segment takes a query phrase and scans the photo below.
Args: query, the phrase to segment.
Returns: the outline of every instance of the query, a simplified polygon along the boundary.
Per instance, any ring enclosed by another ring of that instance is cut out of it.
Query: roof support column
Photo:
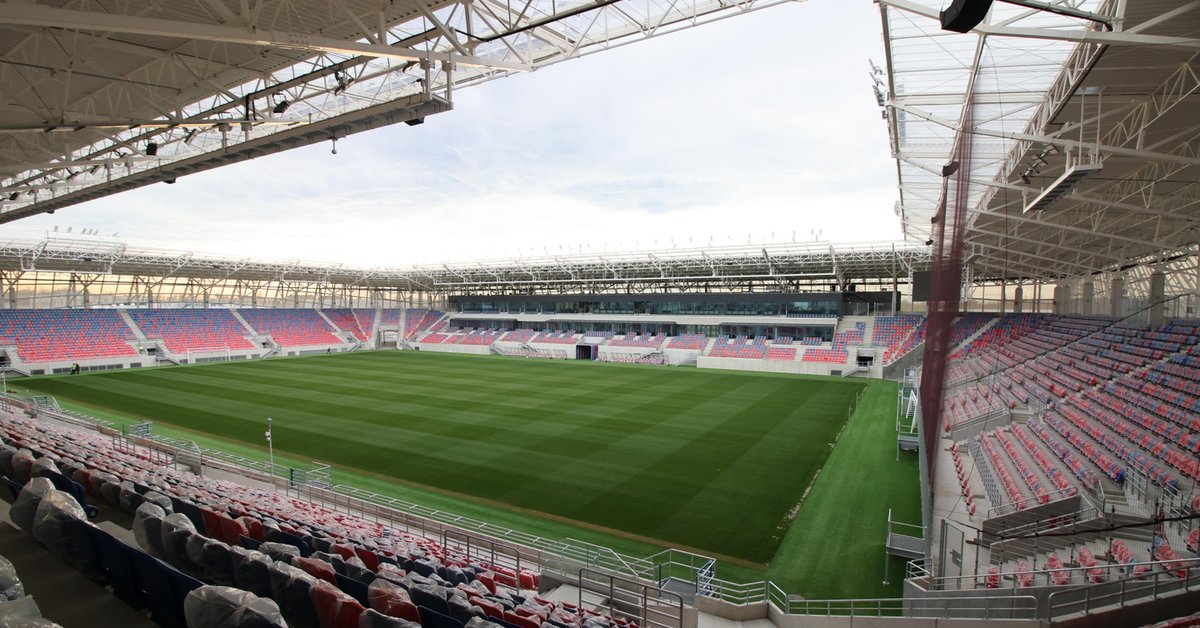
[[[1163,323],[1164,315],[1164,310],[1163,299],[1165,295],[1165,275],[1161,270],[1157,270],[1150,275],[1150,286],[1149,297],[1151,304],[1149,311],[1149,324],[1153,327],[1158,327]]]
[[[1114,317],[1119,317],[1123,315],[1124,305],[1124,292],[1125,280],[1123,275],[1116,275],[1111,279],[1110,294],[1110,310],[1109,314]]]

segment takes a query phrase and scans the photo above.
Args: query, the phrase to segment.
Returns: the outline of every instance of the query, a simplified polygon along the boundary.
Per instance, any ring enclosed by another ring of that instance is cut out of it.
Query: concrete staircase
[[[239,312],[235,309],[229,309],[230,313],[242,324],[247,331],[248,335],[260,335]]]
[[[129,328],[133,334],[135,338],[142,342],[146,342],[148,339],[125,309],[121,309],[117,311],[119,315]]]

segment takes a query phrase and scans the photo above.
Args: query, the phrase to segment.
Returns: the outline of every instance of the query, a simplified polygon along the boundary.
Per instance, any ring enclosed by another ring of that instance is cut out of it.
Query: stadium
[[[877,0],[883,58],[868,69],[876,123],[885,127],[900,240],[795,241],[809,223],[796,211],[790,241],[682,245],[686,232],[626,224],[633,246],[382,265],[276,259],[253,248],[227,253],[146,245],[88,228],[0,239],[0,466],[6,486],[0,508],[0,624],[18,626],[269,626],[389,628],[790,628],[794,626],[1197,625],[1200,621],[1200,116],[1200,2],[1153,0]],[[594,55],[634,54],[648,44],[788,10],[786,2],[340,2],[207,0],[192,3],[36,2],[0,4],[0,223],[20,225],[57,212],[275,160],[306,147],[325,146],[469,115],[455,104],[501,79]],[[455,215],[413,237],[452,248]],[[195,241],[234,235],[219,222]],[[219,194],[257,199],[255,189],[230,187]],[[301,220],[303,212],[277,207],[281,220]],[[467,216],[502,229],[503,217]],[[594,228],[586,215],[570,231]]]

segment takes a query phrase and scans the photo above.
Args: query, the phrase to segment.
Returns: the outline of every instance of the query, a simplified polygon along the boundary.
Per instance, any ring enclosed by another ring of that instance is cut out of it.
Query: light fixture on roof
[[[146,144],[145,152],[147,156],[153,156],[157,155],[158,149],[158,143],[151,141]]]
[[[956,160],[952,160],[944,165],[941,170],[941,177],[948,177],[953,175],[958,171],[960,166],[960,162]]]
[[[194,139],[198,131],[195,128],[188,130],[184,136],[183,141],[185,144],[190,145]]]
[[[9,202],[10,201],[16,201],[19,197],[19,192],[12,192],[8,197]]]
[[[281,98],[281,99],[277,101],[272,109],[273,113],[278,115],[283,113],[289,108],[291,103],[285,98]]]
[[[1023,213],[1045,209],[1064,195],[1068,194],[1078,186],[1084,178],[1095,172],[1102,170],[1102,165],[1098,163],[1092,164],[1081,164],[1069,167],[1064,173],[1024,208]]]

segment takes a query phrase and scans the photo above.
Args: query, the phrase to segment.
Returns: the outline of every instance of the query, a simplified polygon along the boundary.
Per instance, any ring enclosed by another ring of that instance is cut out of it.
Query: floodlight
[[[145,152],[147,156],[155,156],[158,151],[158,144],[154,142],[147,142]]]
[[[271,111],[275,114],[282,114],[289,108],[291,103],[286,99],[280,99],[275,105]]]
[[[1070,167],[1053,183],[1024,208],[1023,213],[1044,209],[1073,190],[1089,175],[1102,169],[1102,164],[1083,164]]]

